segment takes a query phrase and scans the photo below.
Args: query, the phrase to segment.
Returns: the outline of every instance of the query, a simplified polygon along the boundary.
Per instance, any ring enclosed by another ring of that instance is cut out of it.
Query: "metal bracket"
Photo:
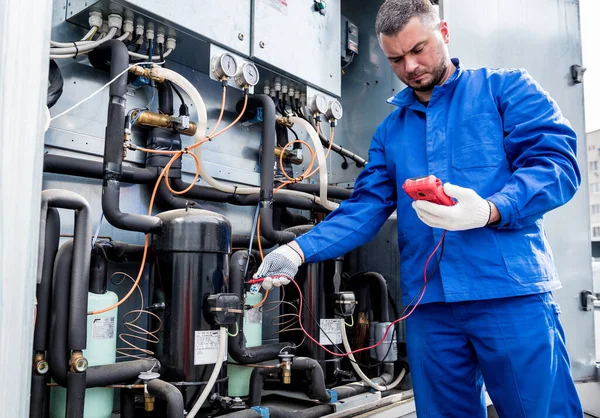
[[[583,82],[583,76],[587,68],[584,67],[578,64],[577,64],[570,66],[570,71],[573,83],[575,84],[579,84]]]

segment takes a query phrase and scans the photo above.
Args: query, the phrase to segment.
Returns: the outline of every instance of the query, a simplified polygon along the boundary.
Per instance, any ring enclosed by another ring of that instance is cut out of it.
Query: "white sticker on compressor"
[[[288,4],[287,0],[267,0],[267,3],[272,7],[281,13],[287,16],[288,12]]]
[[[216,364],[217,360],[217,357],[219,345],[219,335],[220,331],[216,330],[209,330],[207,331],[195,331],[194,358],[194,365]],[[227,349],[225,350],[223,361],[227,361]],[[226,348],[227,348],[227,340],[226,342]]]
[[[94,318],[92,321],[92,339],[99,340],[103,340],[110,339],[114,338],[115,328],[115,317]]]
[[[342,339],[340,325],[340,319],[320,319],[320,326],[321,328],[319,338],[319,343],[323,345],[342,344]]]

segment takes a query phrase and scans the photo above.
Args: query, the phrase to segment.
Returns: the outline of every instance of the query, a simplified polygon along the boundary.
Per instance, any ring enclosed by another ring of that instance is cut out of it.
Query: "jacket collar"
[[[407,87],[394,96],[387,99],[387,103],[400,107],[407,107],[416,105],[424,110],[425,108],[417,99],[413,89]],[[452,58],[451,62],[457,67],[450,77],[443,85],[434,87],[434,90],[445,90],[453,86],[461,76],[464,71],[460,64],[459,58]]]

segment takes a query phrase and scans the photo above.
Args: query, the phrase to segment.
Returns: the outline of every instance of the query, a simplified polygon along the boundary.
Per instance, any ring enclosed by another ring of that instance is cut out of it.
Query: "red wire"
[[[374,345],[354,350],[348,353],[337,353],[328,349],[312,337],[305,329],[302,323],[301,316],[303,299],[301,289],[294,279],[288,276],[284,275],[270,276],[273,277],[284,277],[289,279],[296,287],[299,293],[299,306],[298,315],[299,319],[298,323],[303,332],[306,336],[308,338],[325,351],[333,356],[342,357],[346,356],[374,348],[378,346],[384,342],[391,327],[410,316],[414,311],[421,301],[425,293],[427,280],[427,268],[429,263],[441,245],[447,232],[444,231],[437,245],[426,261],[424,268],[424,282],[425,284],[422,290],[419,298],[416,303],[406,315],[393,321],[386,329],[382,339]],[[250,280],[249,283],[257,283],[263,280],[262,278]]]

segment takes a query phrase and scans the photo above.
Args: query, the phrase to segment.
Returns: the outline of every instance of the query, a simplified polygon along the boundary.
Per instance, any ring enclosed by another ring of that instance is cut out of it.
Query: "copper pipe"
[[[197,128],[196,123],[190,121],[188,129],[179,129],[179,125],[177,121],[177,118],[170,115],[156,113],[149,111],[143,111],[137,118],[135,124],[138,125],[163,128],[168,129],[176,129],[179,133],[190,136],[195,136]]]

